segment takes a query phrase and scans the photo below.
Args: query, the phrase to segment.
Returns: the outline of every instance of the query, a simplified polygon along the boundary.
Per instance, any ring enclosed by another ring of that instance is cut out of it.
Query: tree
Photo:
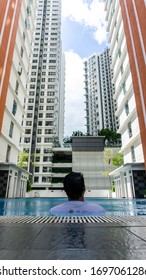
[[[72,136],[83,136],[85,134],[83,132],[78,130],[79,131],[73,131]]]
[[[119,154],[114,155],[114,151],[110,148],[106,148],[104,151],[104,162],[108,164],[109,168],[103,172],[103,175],[108,176],[110,181],[110,185],[112,189],[112,184],[110,174],[109,176],[110,172],[114,169],[111,167],[115,166],[119,166],[118,167],[122,165],[123,165],[123,154],[121,153],[117,153]]]
[[[121,134],[120,134],[115,131],[113,131],[107,128],[103,129],[101,129],[98,134],[100,136],[105,136],[105,145],[108,146],[120,146],[121,144]]]
[[[27,192],[31,191],[31,186],[32,184],[30,178],[28,178],[27,181],[27,191],[26,189]]]
[[[71,144],[72,142],[72,137],[66,136],[63,140],[64,143],[67,144]]]
[[[104,162],[108,164],[110,164],[112,162],[113,154],[114,153],[112,149],[110,148],[106,148],[104,151]]]
[[[36,157],[40,157],[40,155],[38,154],[31,154],[30,156],[30,160],[29,157],[29,153],[28,153],[24,151],[20,153],[18,157],[18,160],[17,165],[21,168],[22,168],[26,169],[28,166],[28,159],[30,163],[34,166],[38,165],[38,163],[36,163],[33,159]]]
[[[28,161],[29,153],[28,153],[24,151],[20,153],[18,158],[18,162],[17,165],[21,168],[26,168],[28,164]]]
[[[118,167],[123,165],[124,161],[123,158],[123,154],[121,153],[119,153],[115,155],[112,159],[112,165],[114,166],[118,166]]]
[[[54,147],[60,147],[61,146],[59,141],[59,137],[55,136],[54,139],[53,143]]]

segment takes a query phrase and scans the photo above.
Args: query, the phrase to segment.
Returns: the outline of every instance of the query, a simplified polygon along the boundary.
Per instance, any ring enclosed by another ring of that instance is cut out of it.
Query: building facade
[[[124,156],[124,164],[129,166],[128,168],[120,169],[119,174],[116,172],[115,177],[115,181],[118,187],[124,188],[128,197],[132,197],[136,194],[132,191],[126,191],[128,188],[132,190],[139,187],[141,191],[144,191],[145,185],[145,175],[139,175],[146,166],[146,113],[145,109],[146,101],[146,87],[145,80],[146,72],[145,59],[146,33],[144,20],[146,15],[145,10],[145,0],[137,1],[113,0],[115,1],[106,1],[105,7],[106,11],[106,19],[108,23],[107,30],[109,33],[109,37],[110,51],[112,59],[112,66],[114,73],[113,81],[115,85],[115,90],[114,99],[117,100],[117,106],[116,115],[119,119],[119,128],[118,132],[121,133],[122,139],[122,144],[121,151]],[[134,180],[134,176],[129,177],[129,169],[131,174],[133,175],[134,165],[140,164],[137,168],[137,181]],[[129,164],[131,164],[131,168],[130,170]],[[132,195],[128,195],[129,192]]]
[[[66,148],[53,148],[52,173],[52,185],[47,189],[49,190],[34,189],[26,195],[29,197],[67,197],[63,189],[63,181],[65,176],[71,171],[76,172],[80,172],[83,174],[86,188],[85,197],[110,197],[112,188],[112,181],[109,175],[109,170],[111,171],[116,168],[110,163],[104,160],[105,156],[107,153],[108,148],[104,148],[104,137],[100,136],[73,136],[72,139],[72,147]],[[113,154],[117,154],[120,148],[112,148]]]
[[[118,120],[115,116],[116,102],[113,98],[114,91],[114,85],[112,82],[113,73],[111,69],[111,59],[108,47],[103,53],[99,54],[94,54],[84,61],[85,92],[86,104],[86,118],[87,134],[92,135],[98,135],[99,130],[103,128],[108,128],[111,130],[116,131],[118,127]]]
[[[7,0],[0,2],[0,42],[1,40],[0,49],[0,119],[0,162],[3,162],[17,164],[18,156],[20,149],[20,137],[23,130],[22,123],[23,116],[25,115],[24,105],[27,98],[26,88],[28,80],[27,74],[29,66],[29,56],[31,52],[32,32],[34,28],[36,5],[36,1],[30,0],[23,1],[21,0],[18,1],[14,0],[11,1]],[[9,171],[10,178],[14,172],[13,168]],[[7,182],[7,188],[9,188],[9,179]],[[8,190],[6,190],[7,196],[9,196]]]
[[[29,163],[28,170],[32,175],[32,188],[45,190],[51,186],[52,178],[52,150],[54,145],[61,145],[63,141],[64,123],[64,82],[65,62],[62,54],[61,39],[61,0],[37,0],[37,11],[36,22],[32,47],[32,51],[30,59],[31,65],[29,69],[29,82],[27,90],[28,92],[28,98],[25,104],[26,115],[24,115],[23,122],[24,131],[21,138],[21,146],[29,155]]]

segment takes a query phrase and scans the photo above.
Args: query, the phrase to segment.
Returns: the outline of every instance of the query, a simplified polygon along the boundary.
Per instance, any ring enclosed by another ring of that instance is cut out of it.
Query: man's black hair
[[[82,174],[77,172],[70,172],[69,174],[65,176],[63,184],[64,184],[64,189],[67,195],[70,200],[78,200],[82,195],[85,190],[84,178]]]

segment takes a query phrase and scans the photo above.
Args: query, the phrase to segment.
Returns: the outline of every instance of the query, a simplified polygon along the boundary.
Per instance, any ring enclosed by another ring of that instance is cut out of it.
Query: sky
[[[105,13],[104,8],[105,4],[103,0],[62,0],[62,47],[65,54],[66,69],[65,78],[65,129],[64,133],[65,137],[67,136],[71,136],[73,132],[79,130],[86,133],[85,104],[84,80],[83,61],[95,52],[100,53],[105,49],[107,36],[106,30]]]

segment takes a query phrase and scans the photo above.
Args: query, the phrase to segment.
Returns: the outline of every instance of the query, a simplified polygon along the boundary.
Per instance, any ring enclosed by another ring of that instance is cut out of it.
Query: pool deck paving
[[[117,222],[105,223],[107,222],[96,223],[92,222],[88,223],[70,223],[72,222],[64,223],[22,223],[21,221],[16,223],[8,222],[0,219],[0,260],[142,260],[146,259],[146,217],[139,221],[127,222],[126,219],[124,223]]]

